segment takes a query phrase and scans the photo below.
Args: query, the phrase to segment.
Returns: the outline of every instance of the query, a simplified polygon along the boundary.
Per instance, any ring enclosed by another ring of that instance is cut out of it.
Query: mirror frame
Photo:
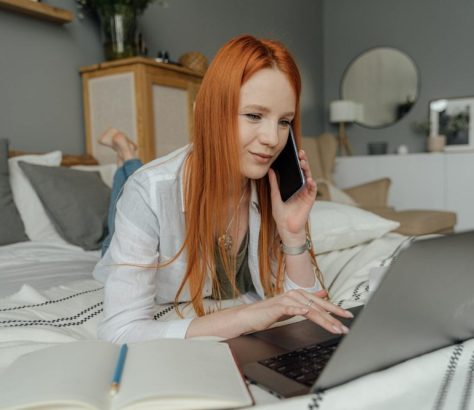
[[[340,99],[344,99],[343,92],[343,82],[346,75],[352,64],[362,56],[367,53],[381,48],[394,50],[403,54],[411,61],[414,67],[417,76],[417,80],[416,97],[414,102],[412,106],[409,111],[405,113],[405,115],[399,118],[388,124],[380,125],[376,126],[364,124],[358,121],[353,121],[358,125],[365,128],[372,129],[381,129],[386,128],[392,126],[406,118],[409,113],[412,112],[413,108],[417,103],[419,99],[421,91],[421,73],[418,66],[415,62],[413,58],[407,53],[398,48],[392,46],[378,45],[364,50],[351,59],[343,71],[339,85],[339,93]]]

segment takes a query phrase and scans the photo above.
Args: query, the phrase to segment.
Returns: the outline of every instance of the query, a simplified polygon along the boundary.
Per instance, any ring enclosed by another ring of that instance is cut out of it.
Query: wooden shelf
[[[73,14],[69,11],[31,0],[0,0],[0,8],[6,9],[53,22],[63,24],[72,22],[74,18]]]

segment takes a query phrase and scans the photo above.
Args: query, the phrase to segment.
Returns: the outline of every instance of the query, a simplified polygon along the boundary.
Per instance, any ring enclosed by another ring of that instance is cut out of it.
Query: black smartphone
[[[275,171],[277,178],[282,200],[285,202],[289,199],[305,185],[305,179],[304,174],[301,168],[296,145],[292,128],[290,125],[287,143],[277,158],[270,167]]]

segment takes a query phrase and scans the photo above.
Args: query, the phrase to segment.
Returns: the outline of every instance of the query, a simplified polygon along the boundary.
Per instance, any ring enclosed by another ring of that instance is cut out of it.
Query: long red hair
[[[296,98],[295,116],[292,124],[297,145],[300,146],[300,115],[299,102],[301,91],[301,79],[297,65],[287,49],[280,43],[244,35],[232,39],[220,49],[207,70],[196,99],[194,118],[193,148],[186,162],[184,182],[186,234],[180,253],[185,249],[187,256],[187,268],[175,299],[175,304],[185,286],[189,287],[192,304],[197,315],[205,315],[202,299],[202,293],[206,278],[210,274],[214,289],[220,289],[215,270],[216,238],[225,231],[228,219],[227,206],[230,195],[236,209],[242,193],[239,157],[238,114],[240,87],[257,71],[267,68],[276,68],[286,75],[294,91]],[[256,181],[261,218],[261,225],[258,248],[260,277],[266,297],[282,293],[284,274],[283,258],[279,247],[280,241],[272,215],[269,184],[267,177]],[[224,268],[231,284],[235,287],[232,258],[219,252],[224,256]],[[318,268],[313,252],[314,267]],[[321,282],[319,269],[315,269]]]

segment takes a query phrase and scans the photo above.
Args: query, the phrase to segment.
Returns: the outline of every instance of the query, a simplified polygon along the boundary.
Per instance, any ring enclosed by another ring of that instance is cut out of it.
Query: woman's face
[[[271,165],[286,144],[289,132],[289,126],[295,115],[296,97],[290,82],[285,75],[277,69],[270,68],[257,71],[241,88],[240,94],[238,118],[240,149],[240,162],[241,172],[244,177],[251,179],[260,179],[266,175]]]

